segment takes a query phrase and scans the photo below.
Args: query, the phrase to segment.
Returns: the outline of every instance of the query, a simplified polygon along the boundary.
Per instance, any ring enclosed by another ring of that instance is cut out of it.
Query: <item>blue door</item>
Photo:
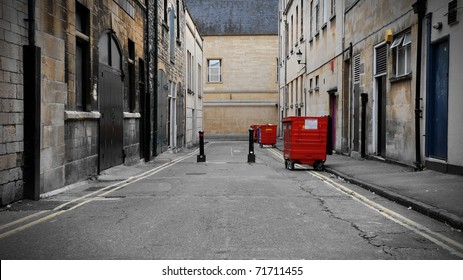
[[[426,133],[427,137],[426,146],[426,150],[427,156],[443,160],[447,160],[448,144],[448,84],[449,62],[449,47],[448,40],[447,40],[432,44],[431,53],[431,64],[430,79],[427,103],[427,124]]]

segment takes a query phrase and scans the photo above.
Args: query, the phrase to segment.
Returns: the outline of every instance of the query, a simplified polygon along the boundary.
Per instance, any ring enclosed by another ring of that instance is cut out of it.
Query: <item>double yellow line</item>
[[[11,229],[0,234],[0,239],[2,239],[27,229],[33,226],[44,222],[80,207],[99,198],[104,197],[111,193],[116,191],[129,185],[153,175],[178,163],[198,153],[198,149],[195,151],[166,163],[140,174],[128,178],[120,182],[107,186],[103,188],[62,204],[56,207],[52,210],[46,210],[35,213],[1,226],[0,227],[0,231],[20,225],[18,227]],[[39,218],[31,222],[27,222],[35,218]],[[209,142],[206,146],[210,146]],[[63,209],[67,207],[70,208]]]
[[[315,177],[322,181],[329,186],[349,196],[353,199],[370,208],[378,212],[382,215],[398,224],[399,224],[429,240],[439,246],[447,250],[452,254],[457,256],[463,259],[463,244],[462,244],[439,233],[433,231],[426,227],[403,216],[392,210],[372,201],[366,197],[354,191],[343,185],[336,182],[319,172],[305,171],[310,175]],[[270,152],[278,159],[283,162],[283,156],[281,152],[275,149],[266,149]],[[300,165],[295,165],[300,167]]]

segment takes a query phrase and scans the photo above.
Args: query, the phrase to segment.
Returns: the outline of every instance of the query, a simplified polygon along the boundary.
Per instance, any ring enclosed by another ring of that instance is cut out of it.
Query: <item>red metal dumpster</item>
[[[286,169],[294,170],[294,163],[311,165],[316,170],[323,170],[327,155],[329,116],[323,117],[306,117],[308,116],[298,117],[297,116],[284,118],[282,121],[284,134],[284,146],[283,151]]]
[[[266,124],[264,125],[260,125],[258,129],[259,131],[258,135],[260,147],[262,147],[265,145],[270,145],[274,148],[276,144],[277,132],[277,125],[271,124]]]

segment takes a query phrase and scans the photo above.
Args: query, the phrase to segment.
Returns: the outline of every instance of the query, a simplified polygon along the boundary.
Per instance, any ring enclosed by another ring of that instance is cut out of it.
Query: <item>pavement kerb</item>
[[[414,199],[397,193],[380,186],[352,177],[328,166],[325,166],[325,171],[334,175],[340,177],[349,182],[368,190],[397,203],[404,206],[409,207],[413,210],[423,214],[434,219],[445,223],[450,226],[454,227],[456,229],[463,230],[463,219],[458,216],[447,211],[416,200]],[[281,151],[283,151],[283,149],[277,145],[276,148]]]
[[[411,207],[412,210],[419,212],[439,221],[443,222],[457,229],[463,230],[463,219],[454,214],[450,213],[447,211],[427,204],[416,200],[412,198],[404,196],[392,191],[376,185],[353,177],[331,168],[325,167],[326,172],[333,174],[340,177],[349,182],[359,186],[366,189],[406,207]]]

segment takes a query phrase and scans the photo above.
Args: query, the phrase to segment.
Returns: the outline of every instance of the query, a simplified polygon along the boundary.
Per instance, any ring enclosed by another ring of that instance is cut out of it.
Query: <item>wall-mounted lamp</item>
[[[432,26],[432,27],[437,30],[443,29],[442,28],[443,25],[442,22],[438,22],[436,23]]]
[[[298,51],[296,53],[296,58],[298,62],[298,64],[306,64],[305,62],[301,62],[302,60],[302,53],[300,49],[298,49]]]

